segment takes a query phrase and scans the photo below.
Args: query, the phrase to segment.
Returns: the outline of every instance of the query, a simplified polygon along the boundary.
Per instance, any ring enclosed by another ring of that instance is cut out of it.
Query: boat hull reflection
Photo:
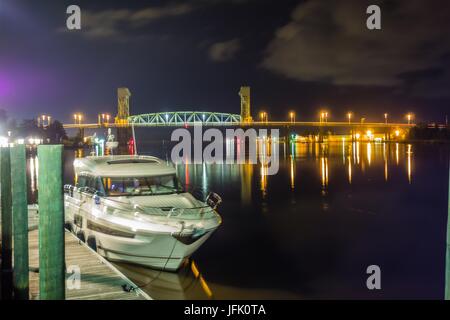
[[[155,270],[132,264],[119,262],[114,263],[117,268],[154,299],[159,300],[201,300],[213,298],[212,292],[200,273],[194,261],[187,259],[176,273]]]

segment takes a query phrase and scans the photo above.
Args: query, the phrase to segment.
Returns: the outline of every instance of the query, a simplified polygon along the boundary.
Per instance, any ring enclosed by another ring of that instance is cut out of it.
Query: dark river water
[[[204,192],[213,191],[221,195],[224,201],[219,210],[224,223],[178,273],[163,272],[122,264],[115,264],[155,299],[265,299],[364,298],[407,299],[411,298],[442,299],[444,295],[444,282],[448,186],[449,178],[449,145],[388,143],[355,143],[305,144],[299,143],[288,147],[290,151],[285,153],[282,146],[279,174],[266,176],[260,165],[178,165],[179,178],[187,186]],[[366,268],[371,265],[378,265],[381,270],[381,290],[368,290]],[[140,153],[166,157],[167,148],[161,143],[140,144]],[[72,161],[79,151],[65,151],[65,183],[73,182]],[[30,158],[30,199],[35,198],[35,174],[32,169],[36,162]]]

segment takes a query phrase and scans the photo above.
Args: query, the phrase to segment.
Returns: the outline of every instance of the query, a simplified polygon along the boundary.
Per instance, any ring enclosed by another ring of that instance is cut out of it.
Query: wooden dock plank
[[[66,252],[65,257],[66,263],[66,267],[73,266],[79,266],[81,273],[80,289],[74,289],[70,290],[66,287],[66,300],[146,300],[151,299],[148,295],[138,288],[129,293],[123,290],[122,286],[127,285],[133,287],[138,287],[134,284],[108,262],[76,238],[72,233],[65,232],[65,248]],[[38,230],[33,230],[29,232],[29,248],[30,270],[37,269],[39,264],[38,239]],[[30,293],[31,299],[39,299],[39,273],[35,272],[30,272]],[[72,274],[66,274],[66,279],[71,275]]]

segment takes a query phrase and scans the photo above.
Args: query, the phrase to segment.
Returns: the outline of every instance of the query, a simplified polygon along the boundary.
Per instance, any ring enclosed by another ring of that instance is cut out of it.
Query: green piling
[[[28,211],[27,188],[26,165],[26,152],[25,145],[17,145],[11,149],[11,175],[12,193],[13,197],[12,201],[12,205],[14,249],[14,269],[13,278],[14,298],[18,300],[29,300],[29,270],[28,237]]]
[[[65,257],[64,222],[63,191],[62,168],[62,159],[63,145],[40,145],[38,149],[39,172],[38,179],[39,224],[39,285],[40,299],[45,300],[65,300],[65,267],[64,263]]]
[[[445,287],[445,300],[450,300],[450,160],[449,162],[449,176],[448,205],[448,209],[447,228],[447,232],[446,251],[446,256]]]
[[[2,233],[1,237],[2,241],[1,252],[1,274],[2,282],[1,291],[3,300],[8,300],[12,298],[12,218],[12,207],[11,184],[11,174],[10,151],[10,147],[2,147],[0,150],[0,169],[1,215],[1,229]]]

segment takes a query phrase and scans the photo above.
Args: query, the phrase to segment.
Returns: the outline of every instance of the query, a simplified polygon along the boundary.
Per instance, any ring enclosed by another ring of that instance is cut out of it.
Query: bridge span
[[[81,114],[74,114],[74,124],[63,124],[65,129],[77,129],[81,130],[88,129],[111,128],[116,128],[123,133],[126,133],[124,137],[130,135],[130,128],[135,127],[184,127],[197,125],[219,127],[299,127],[322,128],[326,127],[331,128],[348,128],[351,130],[356,128],[369,129],[375,129],[380,128],[385,130],[402,128],[407,129],[416,125],[411,122],[412,115],[408,114],[408,123],[400,123],[388,122],[388,113],[384,114],[384,122],[351,121],[353,116],[352,112],[347,114],[348,121],[328,121],[328,112],[325,111],[320,114],[320,121],[296,121],[295,112],[290,111],[288,121],[268,121],[267,112],[260,112],[260,121],[253,121],[250,109],[250,87],[241,87],[239,94],[241,101],[241,114],[201,111],[180,111],[149,113],[145,114],[131,115],[129,101],[131,94],[128,88],[118,88],[118,112],[115,119],[108,114],[98,114],[98,123],[84,123],[84,116]]]
[[[403,128],[407,129],[415,126],[415,124],[401,123],[367,122],[329,122],[307,121],[263,121],[241,122],[238,115],[232,115],[222,118],[218,118],[207,115],[207,113],[198,113],[201,115],[205,114],[205,120],[199,119],[195,117],[189,120],[179,119],[166,119],[165,113],[156,117],[145,115],[144,117],[138,116],[127,122],[115,123],[90,123],[64,124],[64,129],[88,129],[111,128],[152,127],[184,127],[198,125],[208,127],[295,127],[326,128],[370,128],[374,129],[379,128],[390,129]]]

